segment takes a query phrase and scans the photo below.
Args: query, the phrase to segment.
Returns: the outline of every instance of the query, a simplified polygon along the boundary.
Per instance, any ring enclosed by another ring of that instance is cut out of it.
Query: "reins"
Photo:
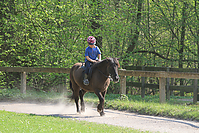
[[[101,70],[97,68],[97,70],[107,78],[109,78],[110,73],[108,76],[104,74]]]
[[[103,73],[98,67],[97,69],[101,74],[107,78],[111,78],[109,79],[112,80],[111,75],[112,74],[108,73],[108,76]],[[110,67],[109,65],[108,67]]]

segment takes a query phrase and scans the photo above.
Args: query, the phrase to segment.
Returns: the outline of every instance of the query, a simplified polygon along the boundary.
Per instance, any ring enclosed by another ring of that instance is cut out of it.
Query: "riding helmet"
[[[90,36],[87,38],[87,42],[90,44],[88,45],[92,45],[96,44],[96,40],[95,37],[91,36]]]

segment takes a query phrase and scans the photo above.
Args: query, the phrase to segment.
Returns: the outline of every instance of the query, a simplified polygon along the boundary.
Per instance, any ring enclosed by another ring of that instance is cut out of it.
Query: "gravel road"
[[[130,113],[126,112],[107,109],[105,109],[106,116],[100,117],[98,111],[97,113],[96,108],[88,107],[90,106],[86,105],[86,112],[83,114],[77,114],[76,112],[75,105],[53,104],[46,104],[24,103],[2,102],[0,102],[0,110],[4,110],[13,112],[24,113],[30,113],[38,115],[47,115],[58,116],[64,118],[72,118],[80,120],[83,120],[91,122],[103,123],[108,124],[120,126],[129,127],[136,129],[138,129],[141,131],[147,131],[158,132],[165,133],[163,132],[172,133],[199,133],[199,122],[181,120],[170,118],[158,117],[145,115],[141,115],[134,113]]]

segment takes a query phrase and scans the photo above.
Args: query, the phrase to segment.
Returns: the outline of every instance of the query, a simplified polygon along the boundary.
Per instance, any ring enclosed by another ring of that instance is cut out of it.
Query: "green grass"
[[[49,116],[39,116],[31,114],[26,114],[9,112],[0,110],[0,133],[9,133],[7,132],[23,133],[21,132],[27,133],[31,132],[32,133],[60,133],[107,133],[115,132],[113,133],[137,133],[142,132],[138,130],[134,130],[130,128],[126,128],[117,126],[108,125],[104,124],[100,124],[83,121],[79,121],[75,119],[69,119],[57,117]]]
[[[159,97],[158,95],[154,96],[145,96],[145,98],[141,98],[141,96],[137,95],[129,95],[125,96],[125,95],[121,97],[119,94],[107,94],[105,99],[105,108],[120,110],[126,110],[131,112],[135,112],[141,114],[145,114],[157,116],[162,116],[176,118],[182,119],[199,121],[199,104],[194,104],[193,105],[191,101],[181,101],[178,99],[189,99],[194,98],[190,96],[186,97],[172,96],[171,99],[164,104],[160,104],[159,101]],[[66,96],[71,94],[72,93],[59,94],[61,93],[51,92],[44,92],[40,91],[40,92],[28,90],[26,94],[21,94],[19,90],[11,89],[13,90],[7,89],[2,89],[4,90],[0,90],[0,100],[16,100],[23,101],[48,102],[55,103],[60,101],[60,100],[64,101],[63,100],[67,102],[68,100]],[[98,103],[98,97],[93,93],[87,93],[85,96],[85,101],[88,103],[94,103],[95,108]]]

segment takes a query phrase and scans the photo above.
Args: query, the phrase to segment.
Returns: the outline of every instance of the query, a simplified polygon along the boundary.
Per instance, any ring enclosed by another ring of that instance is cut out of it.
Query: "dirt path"
[[[97,113],[96,108],[92,108],[87,106],[86,112],[83,114],[77,114],[75,109],[75,105],[71,105],[57,104],[58,105],[52,104],[44,104],[22,103],[0,102],[0,110],[4,110],[9,111],[23,113],[30,113],[38,115],[49,115],[58,116],[64,118],[72,118],[80,120],[86,120],[84,121],[103,123],[114,125],[127,127],[131,127],[135,129],[139,129],[142,131],[150,131],[154,132],[158,131],[162,133],[164,132],[173,133],[199,133],[199,122],[187,121],[161,117],[157,117],[145,115],[140,115],[133,113],[129,113],[125,112],[106,109],[105,111],[106,115],[104,117],[100,117],[98,111]]]

